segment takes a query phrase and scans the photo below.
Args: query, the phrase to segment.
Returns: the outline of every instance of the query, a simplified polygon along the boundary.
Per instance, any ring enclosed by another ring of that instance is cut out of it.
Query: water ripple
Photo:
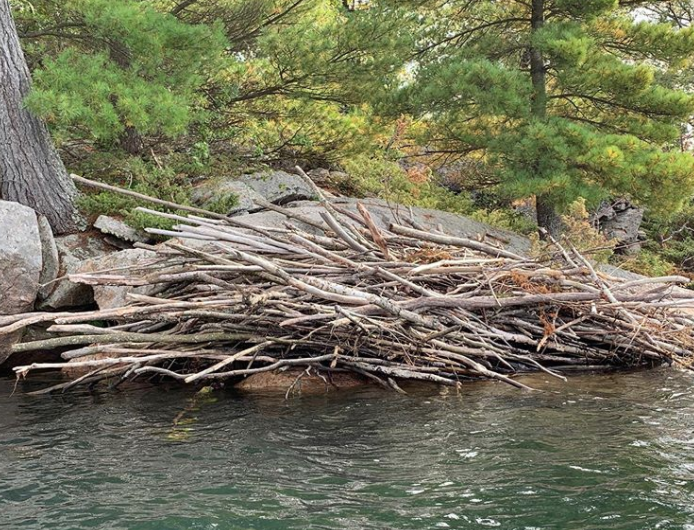
[[[13,382],[0,380],[0,528],[15,529],[248,529],[452,529],[495,528],[517,530],[687,528],[694,519],[694,395],[690,373],[660,371],[575,377],[566,383],[534,376],[531,383],[546,391],[526,394],[494,383],[469,385],[461,393],[415,388],[409,397],[369,389],[346,395],[308,396],[285,401],[281,396],[239,396],[231,392],[217,392],[214,399],[197,402],[190,391],[164,388],[40,399],[11,394]]]

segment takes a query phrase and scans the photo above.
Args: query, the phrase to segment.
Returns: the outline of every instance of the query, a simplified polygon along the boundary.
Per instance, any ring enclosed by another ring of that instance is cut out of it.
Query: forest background
[[[540,225],[556,235],[564,231],[585,247],[610,246],[596,232],[589,214],[606,201],[622,198],[646,207],[645,246],[638,254],[617,252],[610,258],[629,269],[648,274],[694,273],[694,161],[690,139],[694,109],[694,1],[569,0],[11,0],[13,15],[34,83],[25,105],[46,122],[69,171],[181,204],[190,204],[193,187],[202,180],[273,168],[329,169],[323,185],[350,196],[375,196],[402,203],[453,211],[529,235]],[[87,215],[120,214],[137,227],[161,222],[133,211],[134,201],[107,192],[82,196],[79,206]]]

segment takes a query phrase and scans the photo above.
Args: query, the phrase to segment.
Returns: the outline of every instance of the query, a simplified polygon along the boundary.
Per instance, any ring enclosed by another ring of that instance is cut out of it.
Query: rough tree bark
[[[530,49],[530,69],[533,91],[531,106],[532,115],[539,120],[545,120],[547,108],[546,75],[544,60],[541,50],[533,46]],[[562,231],[562,224],[561,219],[557,212],[551,197],[545,194],[541,194],[536,197],[536,208],[538,225],[546,230],[552,236],[560,235]],[[531,33],[533,36],[544,26],[545,0],[532,0],[531,11]]]
[[[24,107],[23,100],[30,89],[31,81],[29,70],[22,52],[8,0],[0,0],[0,198],[26,205],[46,216],[55,233],[68,233],[77,231],[83,223],[74,205],[77,191],[52,143],[46,125]]]

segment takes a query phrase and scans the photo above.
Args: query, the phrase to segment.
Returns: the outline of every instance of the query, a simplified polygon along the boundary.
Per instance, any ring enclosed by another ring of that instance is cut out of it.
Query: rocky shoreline
[[[93,309],[113,309],[125,306],[128,293],[152,294],[152,287],[108,286],[92,286],[70,281],[70,275],[122,269],[144,262],[155,254],[151,249],[168,243],[158,243],[150,235],[132,228],[119,219],[100,215],[88,229],[80,233],[54,237],[46,221],[32,209],[17,203],[0,201],[0,226],[7,227],[0,236],[0,315],[10,315],[34,311],[65,312]],[[281,206],[302,215],[315,216],[320,208],[313,191],[296,175],[281,170],[245,175],[239,178],[217,179],[204,182],[196,190],[193,198],[200,209],[209,206],[212,201],[229,203],[228,215],[246,222],[269,227],[282,227],[286,217],[271,208]],[[420,226],[464,237],[487,239],[517,252],[526,252],[530,247],[530,241],[522,236],[498,229],[471,219],[441,211],[407,207],[377,199],[365,199],[360,201],[366,205],[381,226],[385,226],[403,216],[412,216]],[[11,345],[18,342],[30,342],[50,337],[42,324],[28,327],[25,333],[17,332],[0,338],[0,373],[10,374],[12,367],[33,362],[59,360],[59,351],[42,351],[10,354]],[[246,389],[285,387],[283,376],[279,375],[274,382],[265,373],[262,379],[245,381]],[[356,211],[356,198],[331,197],[336,205]],[[319,171],[312,174],[315,179],[325,178],[328,171]],[[312,385],[311,378],[306,378],[306,386]],[[357,382],[351,379],[347,386]],[[314,384],[323,385],[318,379]]]
[[[105,282],[90,284],[75,279],[81,276],[112,274],[135,268],[144,268],[169,246],[172,250],[183,241],[175,238],[160,243],[153,239],[151,233],[176,235],[165,230],[138,231],[116,218],[100,215],[86,232],[54,237],[44,219],[28,207],[0,201],[0,225],[8,227],[0,241],[0,315],[29,314],[33,311],[65,314],[88,310],[103,311],[124,308],[132,296],[157,295],[157,285],[112,285]],[[286,229],[288,220],[298,220],[302,226],[311,219],[320,221],[323,208],[309,182],[291,173],[277,171],[247,175],[237,179],[219,179],[203,182],[194,192],[194,199],[199,209],[226,203],[228,216],[248,225],[276,229]],[[421,230],[463,238],[519,255],[527,255],[532,244],[529,239],[459,215],[390,203],[377,199],[356,199],[332,196],[320,190],[322,197],[345,216],[356,218],[365,207],[379,231],[406,220],[408,224]],[[37,324],[28,327],[25,333],[18,331],[0,336],[0,371],[7,373],[15,366],[58,360],[61,348],[33,349],[9,354],[13,343],[38,341],[55,335],[47,333],[44,326]],[[324,379],[313,374],[290,368],[289,372],[260,373],[246,377],[238,387],[242,390],[287,390],[298,382],[307,392],[327,389]],[[331,388],[348,388],[367,381],[358,374],[342,374],[338,383],[332,383]],[[613,267],[605,267],[605,272],[614,277],[637,279],[641,277]],[[203,239],[184,239],[188,248],[204,250],[208,242]],[[72,377],[83,375],[86,370],[69,364],[62,370]],[[101,359],[96,355],[79,361]]]

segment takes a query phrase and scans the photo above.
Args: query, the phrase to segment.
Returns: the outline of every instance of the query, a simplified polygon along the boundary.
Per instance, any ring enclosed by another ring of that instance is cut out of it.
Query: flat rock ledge
[[[263,393],[277,393],[311,395],[351,389],[373,384],[367,379],[350,373],[334,374],[330,378],[322,377],[313,372],[307,374],[304,370],[292,369],[284,371],[277,371],[254,374],[236,384],[234,388],[242,392]]]

